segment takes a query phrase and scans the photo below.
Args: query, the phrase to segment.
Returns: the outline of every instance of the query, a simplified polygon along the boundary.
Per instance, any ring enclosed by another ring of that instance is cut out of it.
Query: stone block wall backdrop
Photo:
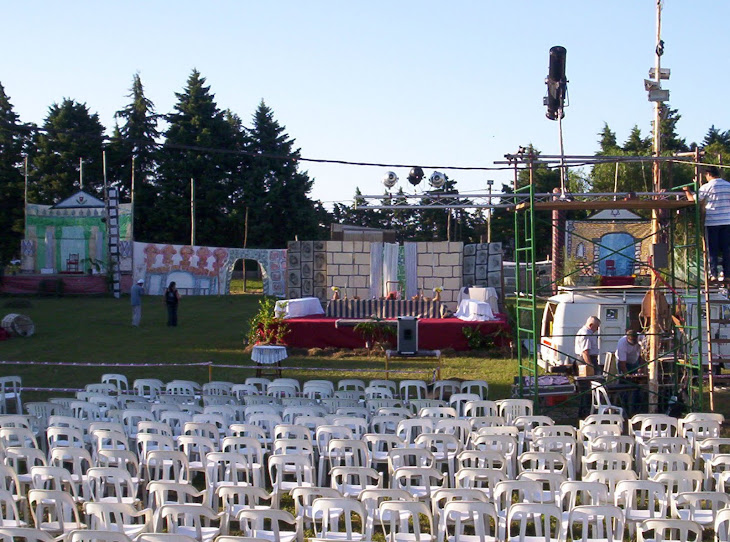
[[[291,299],[303,297],[317,297],[321,300],[327,300],[327,288],[326,241],[293,241],[288,243],[287,257],[288,261],[287,280],[287,297]]]
[[[417,282],[418,292],[427,297],[434,297],[434,288],[439,287],[443,288],[441,295],[442,302],[447,303],[450,309],[456,310],[456,301],[462,284],[463,264],[463,254],[464,246],[462,242],[417,242]]]
[[[368,299],[370,295],[370,257],[371,243],[366,241],[296,241],[288,243],[287,297],[292,298],[314,296],[325,302],[332,297],[331,286],[340,287],[340,297]],[[450,309],[455,310],[459,291],[463,284],[464,245],[460,242],[420,242],[416,243],[417,261],[417,292],[429,298],[434,297],[434,288],[439,287],[443,288],[441,295],[442,302],[447,303]],[[490,264],[487,256],[484,266]],[[501,252],[499,262],[501,272]]]
[[[326,241],[326,280],[325,299],[331,298],[331,287],[336,286],[340,288],[340,297],[354,298],[356,296],[362,299],[370,299],[370,286],[369,282],[370,270],[370,242],[364,241]]]
[[[504,300],[503,260],[502,255],[502,242],[492,243],[469,244],[463,246],[463,286],[486,287],[495,287],[501,304]]]

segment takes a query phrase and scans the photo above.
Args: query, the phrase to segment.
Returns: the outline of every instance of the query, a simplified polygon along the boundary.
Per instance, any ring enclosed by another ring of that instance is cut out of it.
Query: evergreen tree
[[[716,164],[726,161],[730,153],[730,130],[724,132],[718,129],[713,125],[709,130],[702,143],[702,149],[704,153],[703,161]]]
[[[206,81],[197,70],[193,70],[182,93],[175,93],[178,100],[172,113],[167,116],[169,127],[165,134],[165,142],[159,157],[159,183],[153,214],[147,216],[145,230],[150,240],[186,244],[190,242],[191,221],[190,205],[191,197],[191,178],[194,183],[196,245],[231,246],[228,226],[230,219],[231,208],[228,195],[231,176],[236,166],[236,139],[231,125],[217,105]]]
[[[0,233],[0,268],[12,259],[20,255],[20,243],[24,229],[24,180],[22,171],[23,159],[23,150],[25,139],[25,131],[19,121],[19,116],[14,112],[10,99],[6,94],[4,87],[0,83]]]
[[[718,143],[724,146],[730,147],[730,131],[723,132],[715,127],[713,123],[702,142],[702,147],[706,147],[716,143]]]
[[[144,88],[138,73],[133,76],[132,86],[128,95],[131,101],[127,106],[116,113],[115,118],[123,120],[123,125],[115,130],[110,151],[115,153],[112,159],[108,159],[113,177],[120,189],[120,195],[125,198],[131,197],[132,165],[132,158],[134,158],[134,190],[135,194],[134,227],[135,237],[142,240],[149,239],[153,235],[150,229],[151,216],[155,213],[155,202],[157,193],[155,182],[157,154],[157,141],[160,135],[157,125],[159,116],[155,111],[154,104],[144,95]]]
[[[37,135],[35,143],[37,153],[33,159],[32,181],[29,187],[29,199],[33,202],[45,204],[56,203],[74,194],[80,188],[80,159],[83,159],[83,190],[98,197],[103,197],[103,179],[102,160],[104,136],[104,128],[99,120],[98,113],[91,114],[86,106],[66,97],[59,106],[56,102],[50,107],[41,132]]]
[[[250,169],[246,172],[245,196],[246,204],[249,208],[249,244],[260,248],[276,248],[285,247],[287,242],[294,239],[320,239],[327,235],[322,222],[328,220],[321,205],[317,206],[308,196],[313,184],[306,172],[300,172],[298,168],[300,149],[294,147],[295,140],[291,139],[275,118],[273,112],[262,100],[253,116],[253,124],[247,135],[247,151],[252,157]]]
[[[608,123],[604,122],[604,126],[602,130],[598,135],[600,136],[599,143],[600,149],[599,154],[608,155],[618,150],[616,135],[609,127]]]

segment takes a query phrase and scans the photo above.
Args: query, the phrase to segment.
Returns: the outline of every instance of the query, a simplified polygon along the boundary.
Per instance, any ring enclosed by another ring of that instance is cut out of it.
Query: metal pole
[[[190,182],[190,198],[191,220],[191,240],[190,245],[195,247],[195,191],[194,178],[191,177]]]
[[[27,221],[28,189],[28,157],[26,154],[24,161],[24,232],[27,237]]]
[[[487,243],[492,243],[491,230],[491,225],[492,209],[491,207],[488,209],[487,222]],[[488,202],[490,206],[492,205],[492,187],[495,181],[491,180],[487,180],[488,190]]]
[[[104,192],[106,192],[108,187],[107,180],[106,156],[106,151],[104,150],[102,151],[103,173]]]
[[[80,186],[80,190],[83,190],[83,160],[84,159],[80,158],[79,161],[80,166],[79,173]]]
[[[659,386],[659,366],[660,344],[658,320],[658,311],[659,279],[655,270],[652,274],[651,289],[649,344],[650,349],[649,356],[650,360],[648,365],[649,377],[649,409],[650,413],[658,412]],[[656,37],[655,60],[655,80],[660,83],[661,49],[661,0],[657,0],[656,7]],[[655,102],[654,115],[653,153],[656,158],[661,154],[661,102]],[[652,209],[651,228],[654,244],[658,241],[660,230],[660,218],[659,209]],[[658,193],[661,189],[661,171],[659,161],[654,161],[652,165],[653,173],[653,190]]]
[[[132,165],[131,180],[130,195],[131,217],[131,225],[130,223],[131,237],[132,241],[134,241],[134,231],[135,209],[134,203],[135,201],[135,158],[136,157],[132,156]]]

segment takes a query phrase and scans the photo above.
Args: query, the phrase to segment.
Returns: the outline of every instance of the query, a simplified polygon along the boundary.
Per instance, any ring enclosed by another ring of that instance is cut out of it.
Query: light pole
[[[488,199],[490,207],[488,210],[487,221],[487,243],[491,243],[491,230],[492,200],[491,195],[492,197],[492,187],[494,183],[494,180],[487,180],[488,190]]]

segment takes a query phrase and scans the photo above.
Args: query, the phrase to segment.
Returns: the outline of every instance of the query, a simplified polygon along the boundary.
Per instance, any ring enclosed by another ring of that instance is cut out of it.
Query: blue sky
[[[130,1],[122,2],[5,2],[0,79],[22,121],[42,123],[51,104],[68,97],[85,103],[111,132],[114,112],[125,106],[133,74],[139,71],[148,96],[161,114],[170,112],[192,69],[197,68],[209,83],[220,107],[233,109],[247,124],[260,100],[264,99],[307,157],[370,162],[489,167],[506,153],[531,143],[546,154],[558,154],[557,123],[547,120],[542,102],[550,46],[566,46],[570,104],[564,122],[566,154],[593,154],[597,148],[597,135],[606,121],[622,142],[636,123],[647,136],[651,129],[652,109],[642,85],[654,61],[655,7],[654,0],[474,1],[270,1]],[[723,97],[730,86],[724,29],[730,17],[730,3],[723,0],[666,0],[663,14],[664,66],[671,68],[670,106],[680,110],[679,132],[688,142],[701,141],[711,124],[730,130],[730,113]],[[388,168],[304,164],[315,181],[312,197],[326,202],[351,200],[357,186],[366,194],[383,193],[380,181]],[[462,191],[484,190],[488,179],[510,183],[510,172],[448,172]],[[406,187],[407,168],[395,169]]]

